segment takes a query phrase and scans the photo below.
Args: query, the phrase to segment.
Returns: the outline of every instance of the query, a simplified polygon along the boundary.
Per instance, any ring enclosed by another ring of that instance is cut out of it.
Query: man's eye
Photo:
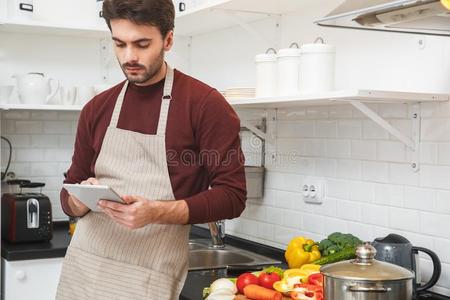
[[[149,44],[138,44],[139,49],[140,48],[143,48],[144,49],[149,47]]]
[[[116,45],[115,43],[116,47],[122,48],[125,47],[125,44],[120,44],[116,43]]]

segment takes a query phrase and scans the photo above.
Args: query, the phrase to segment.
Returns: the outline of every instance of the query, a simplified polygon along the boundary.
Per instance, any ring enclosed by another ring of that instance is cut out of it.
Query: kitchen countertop
[[[68,233],[68,222],[54,222],[54,234],[53,239],[49,242],[41,242],[17,244],[11,244],[2,240],[2,246],[1,255],[5,260],[12,261],[64,257],[71,238]],[[227,269],[215,269],[217,270],[195,271],[190,271],[187,276],[185,285],[180,296],[180,300],[201,300],[203,288],[208,287],[214,280],[224,277],[236,277],[238,274],[227,274]],[[234,246],[284,262],[284,251],[279,249],[231,236],[227,236],[225,240],[226,244]],[[191,226],[190,239],[203,238],[210,238],[209,231],[210,230],[196,226]],[[425,293],[419,297],[419,300],[450,300],[450,298],[432,293]],[[284,263],[281,267],[287,267]]]
[[[64,257],[70,241],[70,236],[68,233],[68,222],[53,222],[54,227],[52,240],[48,242],[38,242],[26,243],[12,244],[4,240],[1,241],[1,256],[8,261],[28,260],[35,259],[40,259]]]

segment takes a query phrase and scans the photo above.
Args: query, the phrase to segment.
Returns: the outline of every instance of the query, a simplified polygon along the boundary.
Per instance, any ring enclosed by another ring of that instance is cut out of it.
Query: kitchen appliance
[[[327,265],[321,267],[320,271],[324,276],[324,299],[329,300],[345,300],[349,299],[368,300],[411,300],[413,296],[413,281],[414,275],[412,271],[394,264],[379,261],[375,259],[376,249],[368,243],[357,247],[356,251],[357,259],[351,260],[343,261]]]
[[[259,54],[255,56],[256,72],[256,87],[255,89],[256,97],[269,97],[276,96],[277,92],[277,85],[276,87],[277,79],[277,58],[276,49],[270,48],[263,54]]]
[[[383,238],[378,238],[373,241],[372,244],[377,251],[376,259],[398,265],[414,271],[416,275],[416,279],[413,286],[414,290],[414,293],[426,290],[434,286],[439,279],[441,272],[441,264],[439,258],[433,251],[426,248],[413,246],[405,237],[395,234],[390,234]],[[426,253],[432,259],[433,265],[433,272],[429,281],[421,285],[418,253],[420,252]]]
[[[33,5],[33,0],[9,0],[7,1],[8,13],[8,17],[14,20],[31,20],[33,17],[34,6]]]
[[[325,43],[323,39],[319,37],[311,44],[305,44],[301,46],[300,51],[301,52],[300,59],[300,68],[299,87],[300,93],[310,93],[330,91],[334,89],[335,52],[336,52],[335,46]]]
[[[7,193],[2,195],[1,202],[1,214],[2,238],[11,243],[31,242],[40,241],[48,241],[52,239],[53,235],[52,214],[51,203],[48,197],[42,193],[30,192],[23,193],[22,191],[18,193]],[[41,188],[46,185],[44,183],[22,182],[19,185],[20,189],[27,188]]]
[[[43,73],[32,72],[28,73],[19,75],[14,75],[13,78],[16,78],[20,101],[25,104],[44,104],[50,101],[57,93],[61,84],[56,79],[50,78],[46,78]],[[54,87],[52,91],[51,83],[54,82]]]
[[[450,10],[448,7],[448,0],[346,0],[329,14],[315,23],[325,26],[349,28],[400,32],[415,33],[421,33],[433,35],[437,35],[450,36]]]
[[[277,54],[277,88],[278,96],[291,96],[299,94],[299,75],[300,55],[300,51],[298,43],[292,43],[289,48],[284,49],[280,49]]]

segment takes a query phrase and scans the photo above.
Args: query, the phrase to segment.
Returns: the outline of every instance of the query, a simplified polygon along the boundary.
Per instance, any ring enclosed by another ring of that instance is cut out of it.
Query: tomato
[[[239,292],[242,294],[244,293],[244,289],[247,285],[254,284],[258,285],[259,283],[258,277],[251,273],[247,273],[244,273],[239,276],[236,281],[236,286]]]
[[[315,274],[311,274],[308,278],[308,283],[311,284],[318,286],[323,287],[323,275],[321,273],[317,273]]]
[[[281,280],[281,277],[276,273],[271,273],[261,272],[258,278],[260,287],[261,286],[270,289],[274,289],[273,286],[274,283]]]

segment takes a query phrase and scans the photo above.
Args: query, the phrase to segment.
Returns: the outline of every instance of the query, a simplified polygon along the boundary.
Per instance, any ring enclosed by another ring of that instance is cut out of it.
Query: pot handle
[[[353,286],[348,286],[347,289],[352,292],[356,292],[373,293],[385,293],[391,291],[391,288],[386,287],[377,285],[378,286],[367,286],[351,285]]]
[[[441,264],[440,260],[436,254],[436,253],[431,250],[426,248],[413,246],[412,250],[414,254],[418,254],[419,251],[422,252],[426,253],[432,259],[433,265],[433,272],[431,277],[429,281],[426,283],[422,285],[418,285],[416,288],[417,292],[422,291],[430,288],[436,284],[441,274]]]
[[[56,95],[60,88],[60,82],[57,80],[53,78],[49,78],[50,85],[52,81],[56,83],[56,87],[52,93],[47,97],[46,101],[47,103]]]

